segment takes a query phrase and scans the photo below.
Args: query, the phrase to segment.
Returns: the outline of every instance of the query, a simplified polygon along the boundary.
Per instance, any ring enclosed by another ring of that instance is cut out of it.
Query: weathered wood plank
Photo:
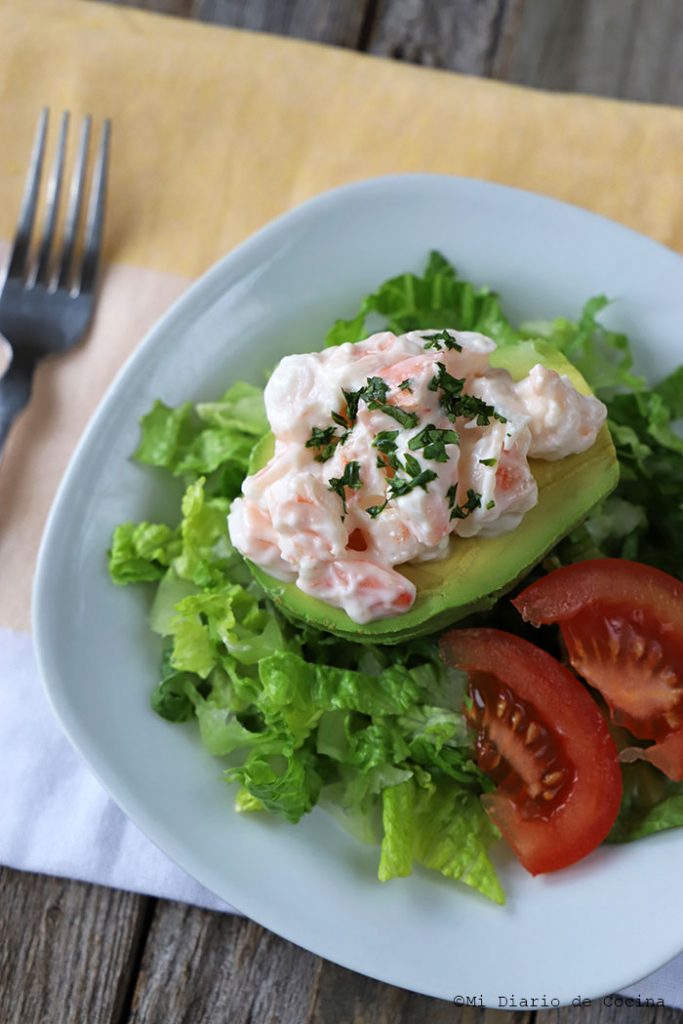
[[[683,4],[678,0],[557,0],[507,0],[500,36],[493,65],[493,74],[500,79],[543,88],[584,92],[642,101],[683,104]]]
[[[361,47],[377,55],[544,88],[591,93],[652,102],[683,104],[683,4],[678,0],[528,0],[306,0],[108,0],[114,2],[206,21],[351,47]]]
[[[197,1024],[218,1024],[228,1020],[232,1024],[340,1024],[360,1024],[371,1021],[375,1024],[513,1024],[528,1024],[530,1016],[463,1008],[384,985],[324,961],[244,919],[193,909],[177,903],[158,903],[133,996],[129,1024]]]
[[[105,2],[126,6],[129,6],[153,12],[181,17],[190,18],[195,17],[196,0],[105,0]]]
[[[130,1024],[197,1024],[216,1024],[228,1021],[232,1024],[268,1024],[272,1022],[304,1024],[309,1021],[320,968],[319,959],[280,939],[244,918],[194,909],[178,903],[158,903],[152,923],[131,1005]]]
[[[202,20],[211,22],[355,48],[360,37],[367,0],[195,0],[196,16]]]
[[[433,67],[444,68],[472,74],[487,75],[491,73],[505,0],[380,0],[367,37],[367,49],[375,54]]]
[[[385,1024],[531,1024],[532,1014],[524,1012],[515,1013],[495,1010],[485,1010],[419,995],[365,978],[323,960],[312,1016],[305,1024]],[[295,1024],[295,1022],[282,1020],[282,1024]]]
[[[2,911],[0,950],[0,1019],[3,1024],[73,1024],[77,1021],[118,1024],[137,968],[137,959],[147,923],[147,911],[152,901],[136,895],[76,882],[0,868],[0,904]]]
[[[355,48],[361,37],[366,9],[370,0],[108,0],[111,2],[222,25],[248,29]]]
[[[535,1024],[587,1024],[588,1020],[592,1024],[680,1024],[683,1020],[683,1012],[666,1007],[639,1005],[627,1005],[627,998],[614,995],[600,1000],[592,1001],[589,1005],[580,1007],[572,1006],[555,1010],[539,1011],[535,1018]]]

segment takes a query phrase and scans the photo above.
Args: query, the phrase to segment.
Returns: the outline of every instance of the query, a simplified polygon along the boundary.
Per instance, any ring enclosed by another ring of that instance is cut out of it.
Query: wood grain
[[[118,1024],[137,970],[137,959],[146,927],[147,910],[152,901],[136,895],[76,882],[0,868],[0,905],[2,909],[0,952],[0,1021],[4,1024],[74,1024],[78,1022]]]
[[[260,31],[353,48],[357,47],[362,35],[365,15],[369,0],[107,0],[116,3],[221,25]]]
[[[130,1024],[190,1024],[228,1021],[232,1024],[408,1024],[509,1024],[529,1024],[529,1015],[456,1007],[452,1003],[421,996],[368,979],[316,957],[245,919],[196,910],[177,903],[159,903],[156,910],[132,1001]]]
[[[544,88],[592,93],[634,100],[683,105],[683,3],[678,0],[520,0],[506,0],[492,73],[500,79]]]
[[[589,1006],[575,1007],[566,1007],[556,1010],[537,1012],[534,1024],[599,1024],[680,1024],[683,1019],[683,1012],[668,1007],[626,1005],[626,998],[615,995],[591,1002]]]
[[[367,39],[367,49],[375,54],[432,67],[445,68],[471,74],[489,75],[492,70],[501,21],[505,7],[505,0],[400,0],[379,0]]]

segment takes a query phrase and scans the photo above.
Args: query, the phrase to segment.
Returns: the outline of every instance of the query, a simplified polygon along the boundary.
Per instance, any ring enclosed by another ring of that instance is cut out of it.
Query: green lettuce
[[[624,789],[619,815],[606,841],[614,843],[630,842],[664,830],[683,826],[683,782],[672,782],[650,765],[643,761],[623,766]]]
[[[504,904],[505,896],[488,854],[488,849],[499,833],[488,817],[479,798],[469,790],[444,779],[436,784],[431,780],[421,786],[411,779],[383,790],[383,817],[384,835],[382,840],[379,876],[382,881],[410,875],[414,861],[473,887],[495,902]]]
[[[113,582],[122,585],[140,582],[154,582],[160,580],[165,574],[168,567],[181,550],[182,543],[179,537],[179,531],[164,524],[140,523],[124,523],[116,528],[113,535],[111,548],[108,553],[109,570]]]
[[[480,331],[502,344],[514,343],[521,337],[503,313],[499,297],[487,287],[477,287],[459,278],[455,269],[439,252],[432,251],[423,275],[402,274],[387,281],[374,292],[363,300],[357,314],[349,320],[337,320],[326,337],[327,346],[361,340],[369,334],[368,321],[371,315],[379,315],[383,321],[382,328],[398,334],[429,327]]]
[[[173,475],[191,477],[202,474],[208,476],[222,470],[221,481],[230,480],[229,496],[234,497],[238,493],[254,444],[268,429],[264,406],[262,389],[242,382],[233,385],[218,402],[197,404],[196,409],[188,402],[175,409],[157,400],[150,411],[141,421],[141,440],[135,456],[141,463],[169,470]]]
[[[675,422],[682,414],[683,366],[652,388],[644,378],[632,374],[633,359],[628,339],[622,334],[608,330],[596,319],[608,301],[601,297],[587,303],[577,324],[562,319],[549,325],[535,325],[548,343],[561,349],[581,371],[595,392],[607,406],[609,428],[616,447],[620,470],[620,480],[616,489],[560,547],[551,557],[559,564],[594,557],[623,557],[653,565],[683,579],[683,436],[677,431]]]

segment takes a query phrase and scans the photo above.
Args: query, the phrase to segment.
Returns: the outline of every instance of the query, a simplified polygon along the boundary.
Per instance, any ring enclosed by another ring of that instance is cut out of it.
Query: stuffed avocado
[[[289,618],[351,640],[393,644],[443,629],[473,612],[488,609],[543,559],[544,555],[577,526],[597,503],[607,496],[617,484],[619,475],[615,450],[607,426],[602,426],[593,445],[586,451],[551,462],[533,459],[529,463],[538,486],[538,501],[513,531],[493,537],[451,537],[447,555],[437,560],[400,565],[397,570],[415,585],[416,597],[412,607],[401,614],[361,624],[352,620],[343,610],[305,593],[294,583],[279,581],[249,559],[250,570],[273,602]],[[514,380],[520,380],[538,363],[567,377],[580,394],[592,394],[581,374],[556,350],[540,342],[527,342],[497,349],[491,356],[491,366],[507,370]],[[249,471],[253,474],[267,464],[273,452],[273,435],[267,434],[253,451]]]

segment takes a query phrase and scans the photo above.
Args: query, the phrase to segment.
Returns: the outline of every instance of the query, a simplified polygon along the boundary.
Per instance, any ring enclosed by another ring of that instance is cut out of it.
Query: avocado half
[[[253,575],[285,616],[352,641],[392,644],[444,629],[474,612],[486,610],[517,583],[617,485],[619,472],[616,454],[607,425],[603,426],[590,450],[553,462],[530,459],[530,467],[540,489],[538,504],[525,515],[520,525],[513,531],[494,538],[451,538],[449,554],[441,560],[402,565],[396,569],[415,584],[417,594],[414,606],[404,614],[360,625],[344,612],[302,592],[294,583],[285,583],[274,578],[252,562],[247,562]],[[579,392],[592,393],[579,371],[558,352],[542,342],[536,341],[498,349],[492,354],[491,365],[509,370],[514,380],[522,379],[538,362],[569,377]],[[269,432],[254,448],[248,469],[251,475],[263,467],[272,456],[275,441]]]

